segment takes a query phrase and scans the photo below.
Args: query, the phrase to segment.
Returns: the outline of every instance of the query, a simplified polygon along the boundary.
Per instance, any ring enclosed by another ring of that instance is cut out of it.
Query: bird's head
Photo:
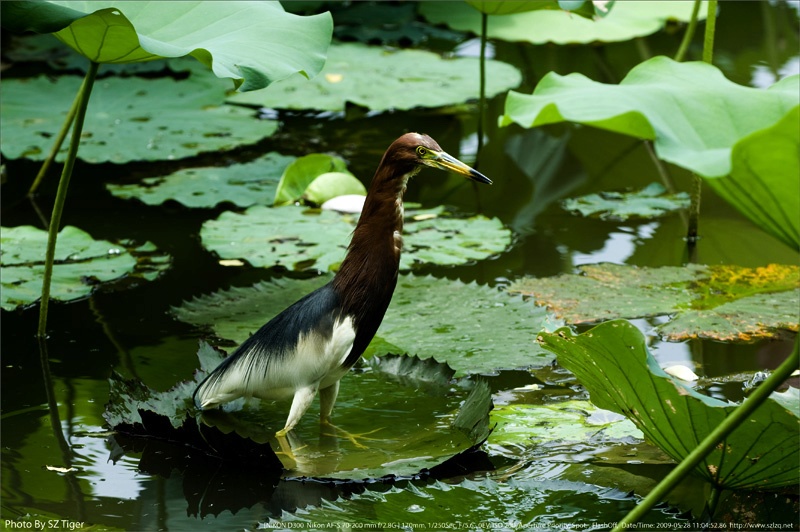
[[[442,150],[436,141],[427,135],[416,133],[407,133],[396,140],[387,151],[387,155],[391,153],[396,164],[408,165],[418,169],[424,166],[450,171],[464,176],[473,181],[486,184],[492,184],[491,180],[479,172]]]

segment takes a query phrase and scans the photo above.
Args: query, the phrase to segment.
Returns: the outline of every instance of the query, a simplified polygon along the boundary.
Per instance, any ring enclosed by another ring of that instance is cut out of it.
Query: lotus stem
[[[694,35],[696,29],[699,12],[702,0],[695,0],[690,20],[674,59],[678,62],[682,62],[684,59],[690,43]]]
[[[669,494],[675,486],[694,470],[704,457],[714,450],[717,444],[745,422],[750,416],[800,365],[800,334],[795,339],[793,350],[789,357],[746,399],[727,417],[687,456],[627,515],[616,525],[612,532],[620,532],[629,528],[631,524],[637,522],[649,511]],[[713,486],[721,490],[722,486]]]
[[[92,61],[76,98],[78,102],[74,118],[72,134],[66,158],[64,164],[49,224],[48,238],[45,261],[37,336],[41,338],[45,337],[54,259],[58,233],[69,184],[77,155],[87,107],[96,76],[99,64]]]
[[[709,0],[704,38],[703,53],[703,61],[710,64],[712,63],[715,31],[717,6],[717,0]]]
[[[72,103],[64,122],[52,147],[50,152],[44,161],[28,192],[29,197],[34,195],[48,171],[51,165],[55,159],[71,126],[72,126],[79,103],[83,89],[82,86]],[[83,84],[87,83],[85,78]]]
[[[477,163],[483,146],[484,122],[486,110],[486,53],[488,20],[488,15],[485,13],[481,13],[480,62],[480,76],[479,83],[480,87],[479,104],[479,112],[477,128],[477,148],[475,165],[477,168]]]
[[[699,218],[702,190],[702,179],[697,175],[693,173],[693,183],[694,187],[690,199],[690,204],[687,234],[687,243],[690,247],[690,248],[696,244],[699,238]]]

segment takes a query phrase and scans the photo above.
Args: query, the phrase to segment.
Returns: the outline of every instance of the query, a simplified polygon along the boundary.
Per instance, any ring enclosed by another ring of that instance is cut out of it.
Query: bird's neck
[[[343,298],[345,312],[376,312],[383,316],[396,284],[400,257],[402,249],[403,210],[403,197],[408,179],[417,172],[417,168],[410,168],[402,175],[390,175],[384,159],[377,170],[372,182],[345,258],[333,282],[334,287]]]

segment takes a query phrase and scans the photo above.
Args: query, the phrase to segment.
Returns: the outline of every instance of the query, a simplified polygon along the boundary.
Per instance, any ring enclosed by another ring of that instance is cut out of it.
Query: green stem
[[[710,64],[712,63],[715,31],[717,6],[717,0],[709,0],[704,38],[703,53],[703,61]]]
[[[74,119],[73,128],[68,151],[64,164],[50,220],[43,278],[39,320],[37,335],[43,338],[46,334],[46,327],[53,267],[57,238],[68,188],[78,151],[86,111],[98,68],[99,64],[91,62],[78,94],[78,104]]]
[[[688,225],[687,232],[687,243],[691,246],[697,243],[699,231],[699,216],[702,191],[702,179],[697,175],[693,173],[693,181],[694,187],[691,194]]]
[[[71,126],[72,126],[79,103],[83,89],[82,86],[72,103],[61,128],[48,156],[43,163],[35,179],[28,192],[28,196],[33,196],[36,192],[42,181],[56,157]],[[86,79],[84,79],[83,85],[86,85]]]
[[[483,144],[483,129],[486,110],[486,53],[487,38],[488,16],[486,13],[482,13],[481,26],[480,59],[480,77],[479,81],[480,87],[479,114],[477,128],[477,134],[478,140],[476,158],[476,166],[482,150]]]
[[[797,369],[800,362],[800,334],[796,338],[792,353],[770,376],[721,423],[679,464],[626,516],[618,522],[612,532],[618,532],[628,529],[632,523],[637,522],[658,503],[663,500],[681,480],[692,472],[699,463],[725,438],[737,428],[744,424],[751,414]]]
[[[699,12],[702,0],[695,0],[691,17],[685,33],[674,59],[678,62],[682,62],[684,59],[690,43],[694,35],[696,29]]]
[[[708,518],[712,520],[717,508],[722,491],[723,491],[721,487],[717,486],[712,486],[710,495],[707,502],[707,506]]]

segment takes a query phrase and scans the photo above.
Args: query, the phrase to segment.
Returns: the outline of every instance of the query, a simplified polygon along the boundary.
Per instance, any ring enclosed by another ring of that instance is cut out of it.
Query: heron
[[[320,398],[320,423],[334,426],[331,416],[342,378],[359,359],[378,330],[392,298],[398,277],[399,264],[403,243],[402,234],[404,214],[403,198],[409,179],[425,167],[451,171],[478,183],[491,184],[491,179],[447,153],[428,135],[408,132],[395,140],[385,152],[371,182],[363,208],[340,268],[330,282],[305,296],[274,317],[246,340],[199,384],[193,395],[195,406],[204,411],[242,397],[253,397],[270,400],[292,397],[290,410],[284,427],[275,433],[278,438],[285,437],[297,424],[309,408],[318,393]]]

